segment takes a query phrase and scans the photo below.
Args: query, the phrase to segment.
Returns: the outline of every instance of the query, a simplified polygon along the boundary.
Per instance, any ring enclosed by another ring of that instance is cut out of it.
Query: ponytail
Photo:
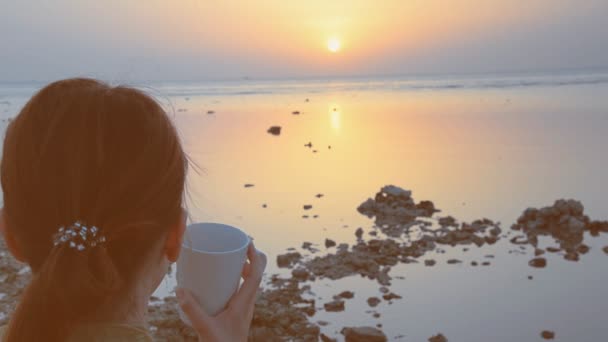
[[[12,316],[5,337],[7,342],[22,342],[47,341],[56,342],[65,341],[76,326],[85,323],[95,311],[102,307],[107,298],[117,294],[121,287],[122,283],[116,268],[107,252],[106,246],[101,245],[81,251],[71,248],[66,245],[57,245],[52,251],[39,270],[35,272],[31,281],[25,290],[18,306]]]

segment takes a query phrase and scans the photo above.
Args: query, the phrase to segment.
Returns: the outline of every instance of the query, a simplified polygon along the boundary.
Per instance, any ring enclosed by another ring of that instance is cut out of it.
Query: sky
[[[73,76],[89,76],[112,80],[212,80],[250,78],[281,78],[500,72],[590,68],[608,66],[608,1],[604,0],[448,0],[311,0],[301,1],[267,0],[248,1],[226,0],[0,0],[0,81],[44,81]],[[336,53],[328,50],[327,41],[339,41],[340,48]]]

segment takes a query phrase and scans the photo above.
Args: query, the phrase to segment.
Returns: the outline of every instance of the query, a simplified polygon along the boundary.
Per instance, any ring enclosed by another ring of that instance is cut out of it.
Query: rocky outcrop
[[[589,251],[589,247],[583,242],[585,232],[589,232],[592,236],[596,236],[602,232],[608,232],[608,222],[604,221],[592,221],[584,213],[584,206],[578,201],[570,199],[560,199],[555,201],[553,205],[541,208],[529,208],[525,210],[512,227],[513,230],[520,231],[525,235],[517,236],[511,239],[511,243],[524,245],[528,244],[534,247],[537,255],[542,254],[543,250],[539,245],[539,236],[551,236],[560,246],[547,248],[547,251],[554,252],[564,252],[564,258],[568,260],[575,261],[579,260],[580,255],[585,254]]]
[[[380,189],[380,191],[375,195],[374,199],[370,198],[361,204],[357,209],[361,213],[371,218],[375,216],[375,223],[380,227],[388,226],[403,225],[412,222],[418,217],[431,217],[437,210],[432,201],[422,201],[417,204],[411,196],[412,192],[393,185],[387,185]]]

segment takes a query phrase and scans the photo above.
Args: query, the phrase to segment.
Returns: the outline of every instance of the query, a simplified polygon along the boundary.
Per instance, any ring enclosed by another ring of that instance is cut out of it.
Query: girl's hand
[[[232,341],[236,342],[243,341],[247,341],[250,326],[253,315],[257,293],[267,261],[264,253],[257,251],[251,242],[247,252],[249,263],[246,263],[243,269],[242,274],[244,281],[239,290],[232,297],[223,311],[212,317],[205,313],[193,296],[188,290],[181,288],[176,289],[176,294],[180,307],[189,319],[193,327],[197,332],[199,337],[199,341],[211,341],[215,342]]]

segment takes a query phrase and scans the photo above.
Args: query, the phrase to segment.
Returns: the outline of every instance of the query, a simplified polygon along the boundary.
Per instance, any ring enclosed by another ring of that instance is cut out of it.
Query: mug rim
[[[215,222],[200,222],[196,223],[193,223],[186,226],[186,230],[184,233],[184,238],[182,242],[182,248],[187,249],[190,251],[199,253],[215,255],[230,254],[242,251],[244,249],[248,248],[251,242],[251,238],[242,230],[234,226],[228,224]],[[187,245],[186,242],[185,236],[191,226],[195,226],[198,225],[214,225],[227,227],[231,229],[235,230],[245,236],[246,243],[242,246],[238,248],[232,250],[217,252],[201,250]]]

